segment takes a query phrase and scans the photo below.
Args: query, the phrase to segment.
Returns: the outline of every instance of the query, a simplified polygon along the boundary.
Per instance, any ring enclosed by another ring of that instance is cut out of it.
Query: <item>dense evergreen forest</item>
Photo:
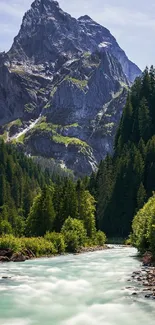
[[[49,239],[53,243],[61,242],[61,251],[66,246],[68,251],[76,251],[79,247],[87,245],[103,245],[105,241],[105,234],[96,231],[95,212],[95,201],[93,197],[87,189],[87,179],[75,181],[70,177],[63,177],[52,173],[52,178],[48,168],[43,173],[38,164],[34,163],[32,159],[27,157],[13,146],[0,141],[0,236],[11,235],[15,237],[45,237],[45,240]],[[14,242],[13,237],[6,237],[1,242],[2,248],[7,247],[9,241]],[[55,251],[59,251],[58,246]],[[43,246],[46,244],[43,241]],[[34,240],[32,241],[34,246]]]
[[[97,174],[93,174],[90,179],[89,189],[95,197],[97,201],[97,210],[96,215],[98,228],[104,231],[108,237],[127,237],[131,230],[132,221],[134,216],[143,206],[150,197],[155,189],[155,71],[152,65],[149,71],[148,67],[141,77],[137,78],[128,95],[127,101],[122,116],[115,140],[114,156],[107,156],[105,160],[101,162]],[[155,237],[154,242],[155,245]]]

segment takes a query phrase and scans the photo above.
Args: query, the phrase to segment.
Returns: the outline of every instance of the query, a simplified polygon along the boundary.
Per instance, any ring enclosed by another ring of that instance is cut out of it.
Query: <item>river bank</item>
[[[154,266],[150,267],[152,266],[146,267],[147,266],[143,267],[142,268],[140,271],[137,271],[133,272],[132,277],[133,280],[137,283],[139,288],[138,292],[135,292],[132,294],[137,295],[142,292],[144,294],[145,298],[150,298],[155,299],[155,268]]]
[[[139,284],[140,290],[142,287],[142,291],[144,294],[146,299],[147,298],[155,299],[155,265],[153,257],[151,253],[150,252],[146,252],[141,259],[142,263],[142,266],[140,271],[136,271],[134,273],[133,271],[132,278],[135,282]],[[134,293],[135,295],[138,293]]]
[[[50,258],[54,257],[59,256],[69,255],[69,253],[57,254],[48,255],[36,256],[31,249],[27,249],[21,252],[15,253],[10,249],[0,249],[0,263],[9,262],[24,262],[27,260],[35,259],[37,258],[41,258],[45,257]],[[77,255],[91,252],[100,251],[107,249],[109,249],[111,248],[107,245],[103,245],[105,246],[98,246],[86,247],[82,247],[75,252],[74,255]]]

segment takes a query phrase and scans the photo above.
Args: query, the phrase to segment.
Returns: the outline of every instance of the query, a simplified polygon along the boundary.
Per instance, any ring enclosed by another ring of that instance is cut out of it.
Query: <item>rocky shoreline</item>
[[[137,271],[133,272],[133,273],[130,280],[129,280],[130,282],[132,278],[132,281],[136,282],[138,285],[137,291],[133,292],[132,295],[134,295],[143,294],[145,298],[155,299],[155,266],[153,258],[151,253],[150,252],[146,252],[142,258],[142,266],[140,271]]]
[[[4,263],[5,262],[23,262],[29,259],[35,258],[36,257],[34,253],[30,250],[26,249],[24,251],[16,253],[13,252],[13,250],[8,248],[9,249],[0,249],[0,262]]]
[[[77,255],[80,254],[92,252],[105,250],[106,249],[110,249],[110,247],[106,245],[102,246],[99,246],[85,247],[80,248],[75,254]]]
[[[41,256],[37,257],[32,251],[27,249],[23,251],[18,253],[14,253],[11,249],[0,249],[0,263],[9,262],[24,262],[24,261],[36,258],[40,258],[44,257],[51,258],[51,257],[65,255],[65,253],[63,254],[51,255],[45,256]],[[76,253],[73,253],[76,255],[92,252],[105,250],[111,248],[106,245],[102,246],[84,247],[83,247],[79,249]],[[66,254],[67,256],[67,253]]]

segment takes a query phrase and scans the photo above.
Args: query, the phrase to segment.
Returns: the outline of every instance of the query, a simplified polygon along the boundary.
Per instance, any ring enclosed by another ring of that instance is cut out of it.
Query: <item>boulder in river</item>
[[[14,253],[11,259],[11,261],[16,262],[24,262],[26,260],[26,256],[25,256],[21,253]]]

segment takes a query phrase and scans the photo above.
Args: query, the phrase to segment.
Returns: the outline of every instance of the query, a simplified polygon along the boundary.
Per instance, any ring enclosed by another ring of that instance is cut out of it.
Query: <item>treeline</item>
[[[138,249],[140,253],[144,253],[146,251],[151,251],[154,257],[155,257],[155,195],[153,195],[144,206],[142,209],[140,209],[134,218],[132,226],[132,233],[130,237],[131,243],[138,248]]]
[[[68,251],[74,251],[83,245],[97,245],[104,244],[105,240],[105,235],[96,231],[95,212],[95,199],[86,188],[88,179],[75,181],[72,177],[62,177],[52,173],[52,180],[50,172],[47,168],[43,173],[38,164],[34,163],[32,159],[27,157],[22,153],[18,151],[12,146],[1,141],[0,144],[0,236],[11,234],[16,237],[43,237],[48,235],[54,241],[59,237],[60,232]],[[4,236],[4,243],[6,239]]]
[[[137,78],[128,95],[127,101],[122,116],[115,140],[114,156],[107,156],[105,160],[101,162],[97,174],[92,174],[89,185],[90,190],[97,200],[97,210],[96,215],[98,228],[106,232],[108,237],[126,237],[130,234],[133,217],[144,204],[152,194],[155,189],[155,71],[152,65],[151,70],[146,69],[141,77]]]
[[[39,167],[33,163],[32,159],[28,159],[24,154],[18,151],[11,145],[6,145],[1,139],[0,144],[0,233],[9,233],[11,232],[16,235],[23,234],[24,224],[28,215],[33,202],[34,198],[45,185],[46,184],[50,185],[50,181],[48,173],[42,173]]]

